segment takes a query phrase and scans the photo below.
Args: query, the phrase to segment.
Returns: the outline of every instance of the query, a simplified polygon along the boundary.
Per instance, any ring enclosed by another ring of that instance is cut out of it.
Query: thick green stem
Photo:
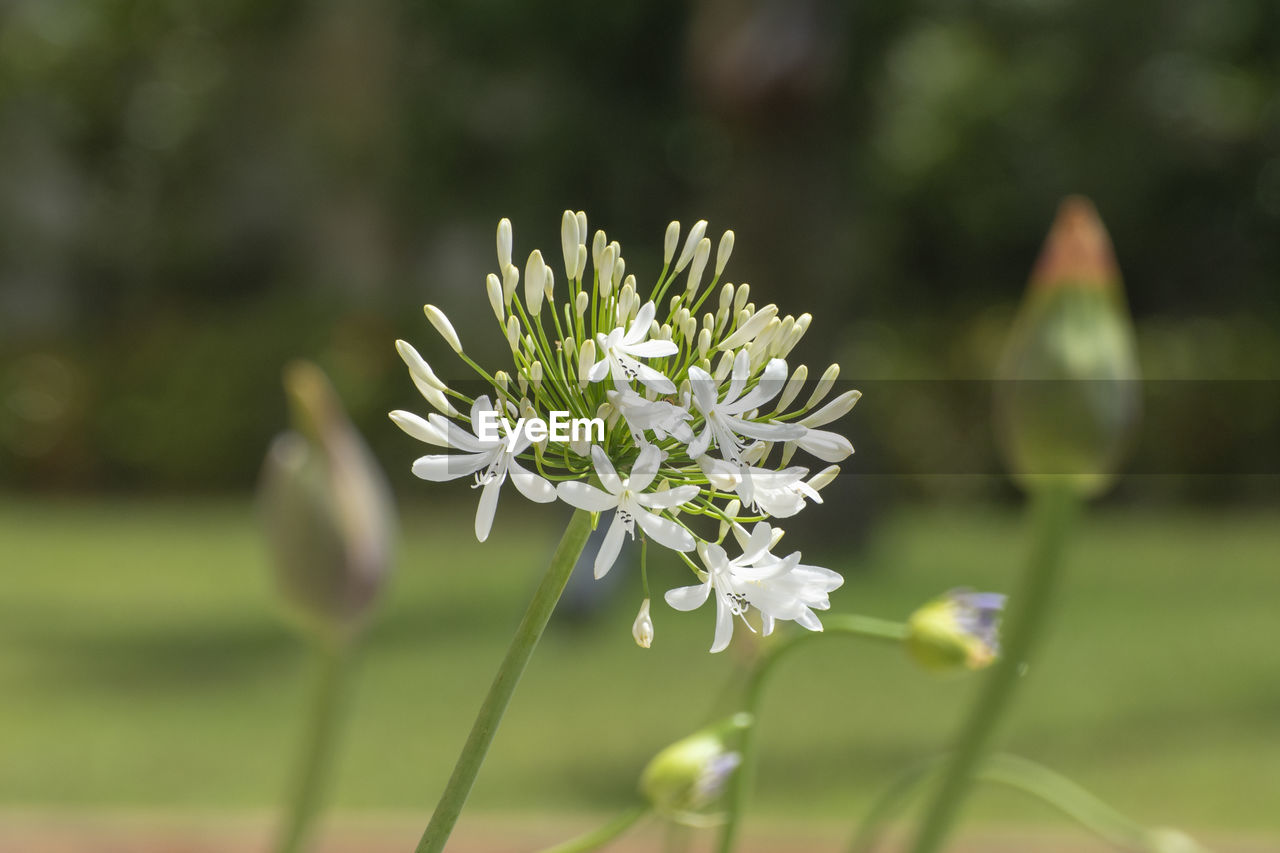
[[[743,710],[752,714],[753,723],[743,731],[740,747],[741,765],[729,783],[726,819],[721,832],[718,849],[722,853],[730,853],[735,846],[743,812],[753,784],[758,744],[757,732],[760,702],[769,677],[780,661],[795,649],[831,634],[850,636],[900,643],[908,637],[907,625],[871,617],[855,615],[828,616],[824,622],[824,632],[796,635],[769,648],[756,662],[748,678],[744,692]]]
[[[514,691],[559,599],[591,532],[591,513],[578,509],[572,517],[551,559],[549,567],[534,594],[475,720],[443,793],[416,849],[416,853],[439,853],[448,841]]]
[[[650,813],[649,806],[641,805],[632,808],[615,817],[612,821],[592,831],[558,845],[546,849],[541,853],[589,853],[616,839],[633,826],[641,819]]]
[[[340,721],[347,674],[348,648],[340,639],[324,638],[316,641],[317,680],[301,758],[287,815],[275,848],[278,853],[296,853],[304,849],[327,788]]]
[[[1033,545],[1019,590],[1011,597],[1002,632],[1002,650],[1000,658],[991,668],[958,738],[955,748],[925,813],[911,849],[914,853],[933,853],[940,850],[956,819],[975,773],[1013,696],[1020,675],[1028,663],[1047,617],[1061,567],[1065,540],[1079,504],[1079,498],[1064,485],[1050,485],[1033,495]]]

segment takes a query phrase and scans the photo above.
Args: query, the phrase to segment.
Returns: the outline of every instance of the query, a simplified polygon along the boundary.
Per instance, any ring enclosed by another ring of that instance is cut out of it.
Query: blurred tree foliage
[[[187,0],[12,0],[0,7],[0,474],[9,485],[52,488],[242,486],[253,479],[267,439],[283,421],[278,369],[292,355],[316,357],[330,372],[374,446],[406,456],[382,412],[414,403],[390,340],[410,337],[451,374],[417,310],[427,298],[447,307],[469,346],[490,346],[482,277],[492,265],[492,225],[504,214],[515,221],[518,252],[555,244],[560,209],[583,208],[625,246],[637,275],[652,274],[665,221],[705,218],[740,235],[734,263],[788,310],[814,310],[824,334],[800,356],[838,352],[851,378],[984,378],[1058,198],[1077,191],[1094,197],[1114,236],[1139,326],[1149,375],[1274,381],[1280,364],[1280,64],[1280,5],[1266,0],[837,3],[833,0],[635,0],[608,4],[373,0],[192,3]],[[956,447],[946,424],[972,437],[960,446],[979,469],[990,460],[985,401],[959,382],[921,398],[860,436],[903,470],[931,471],[927,447]],[[1187,406],[1145,449],[1151,469],[1174,471],[1206,451],[1203,406]],[[1261,448],[1250,431],[1216,432],[1215,463],[1239,470],[1280,470],[1273,441]]]

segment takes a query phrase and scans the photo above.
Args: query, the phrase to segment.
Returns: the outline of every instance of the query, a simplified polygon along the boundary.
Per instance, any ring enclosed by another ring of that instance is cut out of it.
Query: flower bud
[[[454,351],[458,353],[462,352],[460,341],[452,325],[445,314],[441,310],[430,304],[424,306],[425,315],[436,330]]]
[[[585,291],[579,291],[575,298],[575,304],[574,306],[576,314],[580,317],[584,315],[590,303],[590,295]]]
[[[776,411],[784,411],[797,396],[807,380],[808,370],[807,365],[800,365],[795,370],[784,387],[777,403]]]
[[[1169,828],[1156,828],[1146,833],[1144,849],[1153,853],[1207,853],[1206,849],[1186,834],[1178,830]]]
[[[323,372],[313,364],[298,361],[285,369],[284,381],[294,428],[272,441],[262,472],[258,499],[280,594],[308,627],[330,638],[345,639],[358,629],[376,598],[391,567],[395,511],[385,477],[355,428],[350,423],[337,396]]]
[[[820,409],[799,421],[801,425],[813,428],[827,424],[839,419],[849,412],[860,399],[862,393],[857,390],[849,390],[838,396]]]
[[[741,755],[727,746],[727,740],[753,724],[753,715],[743,712],[699,731],[661,750],[642,771],[639,787],[641,792],[660,815],[679,820],[681,816],[706,807],[722,792],[729,777],[741,762]]]
[[[776,317],[778,310],[777,305],[769,304],[749,316],[745,321],[740,323],[736,331],[720,343],[720,349],[727,350],[735,348],[755,339]]]
[[[692,259],[698,245],[703,238],[708,224],[705,220],[699,220],[692,228],[687,238],[680,256],[675,266],[675,271],[680,272],[687,266]]]
[[[512,227],[508,218],[502,218],[498,225],[496,239],[499,268],[504,271],[511,264],[512,254]]]
[[[513,265],[508,264],[502,271],[502,285],[504,305],[509,305],[513,297],[519,282],[519,270]]]
[[[689,270],[686,288],[686,298],[692,298],[700,286],[710,252],[711,243],[710,239],[704,237],[697,245]]]
[[[578,354],[578,375],[580,388],[585,389],[589,381],[589,373],[595,362],[595,357],[596,349],[595,342],[589,338],[583,341]]]
[[[1064,483],[1082,497],[1097,495],[1111,484],[1140,415],[1139,376],[1133,333],[1110,240],[1091,202],[1074,196],[1062,203],[1034,271],[998,368],[995,413],[998,443],[1012,476],[1026,490],[1050,483]]]
[[[531,316],[537,316],[541,310],[546,280],[546,265],[540,250],[534,250],[530,255],[527,262],[525,272],[525,302]]]
[[[750,285],[746,283],[742,283],[736,288],[734,293],[732,310],[735,314],[744,308],[749,298]]]
[[[580,244],[577,249],[577,253],[576,264],[573,275],[574,280],[581,281],[584,274],[588,251],[584,244]]]
[[[908,619],[907,651],[925,668],[940,671],[949,671],[963,668],[974,670],[983,668],[994,662],[999,653],[998,634],[1000,615],[1005,603],[1005,596],[997,593],[977,593],[957,589],[924,605]]]
[[[839,365],[832,363],[822,374],[804,408],[809,409],[821,402],[830,391],[839,375],[840,370]]]
[[[735,241],[735,233],[731,230],[726,230],[723,234],[717,249],[715,268],[715,278],[719,278],[723,272],[732,253]]]
[[[819,491],[823,488],[831,483],[839,475],[841,468],[837,465],[830,465],[813,476],[806,484],[815,491]]]
[[[616,259],[616,250],[612,244],[607,246],[600,254],[597,266],[599,289],[602,297],[607,297],[612,291],[613,270]]]
[[[663,261],[665,266],[669,266],[673,257],[679,239],[680,225],[679,221],[671,221],[667,227],[664,238]]]
[[[649,649],[654,638],[654,625],[650,613],[650,599],[646,597],[643,601],[632,627],[632,636],[639,647]]]
[[[493,274],[489,274],[486,279],[486,288],[491,307],[495,315],[501,323],[504,319],[504,305],[502,285],[497,276]]]
[[[580,241],[578,230],[578,218],[572,211],[566,210],[562,216],[561,238],[562,244],[562,252],[567,278],[573,279],[577,261],[577,252]]]
[[[740,499],[734,498],[725,505],[724,512],[724,517],[721,518],[718,528],[718,540],[722,540],[727,534],[730,528],[731,519],[736,519],[742,510]]]

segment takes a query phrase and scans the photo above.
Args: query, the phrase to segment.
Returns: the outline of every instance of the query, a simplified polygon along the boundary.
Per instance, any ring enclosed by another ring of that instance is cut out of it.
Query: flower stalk
[[[304,849],[328,788],[347,690],[350,662],[350,646],[341,640],[317,638],[313,645],[317,667],[313,699],[294,787],[286,815],[275,849],[279,853],[297,853]]]
[[[1002,654],[990,671],[959,735],[955,749],[925,812],[920,828],[910,849],[915,853],[932,853],[940,849],[956,820],[974,776],[1013,697],[1021,672],[1031,659],[1044,626],[1063,563],[1064,547],[1079,507],[1080,497],[1067,483],[1045,486],[1032,495],[1033,546],[1019,589],[1011,598],[1004,624]]]
[[[738,771],[729,782],[726,819],[722,828],[717,849],[722,853],[731,853],[736,843],[742,815],[753,784],[758,745],[758,724],[759,706],[769,679],[780,661],[789,656],[795,650],[827,634],[834,634],[897,643],[903,643],[909,636],[909,628],[904,624],[862,615],[832,615],[825,620],[823,633],[810,633],[795,635],[768,648],[755,663],[744,689],[743,710],[752,715],[753,723],[743,731],[740,746],[742,761]]]
[[[651,813],[651,808],[646,805],[637,805],[623,812],[602,826],[578,837],[545,849],[541,853],[590,853],[615,840]]]
[[[578,509],[571,518],[549,564],[547,571],[536,590],[480,709],[439,802],[416,849],[416,853],[439,853],[448,841],[516,687],[584,548],[592,527],[591,513]]]

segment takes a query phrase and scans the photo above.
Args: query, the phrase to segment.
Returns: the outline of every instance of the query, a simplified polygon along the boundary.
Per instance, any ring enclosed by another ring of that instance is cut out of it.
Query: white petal
[[[649,340],[634,344],[626,344],[623,348],[626,353],[637,358],[652,358],[672,355],[678,352],[679,348],[674,342],[665,340]]]
[[[628,479],[629,488],[635,492],[640,492],[647,488],[655,479],[663,458],[662,452],[656,445],[646,444],[641,450],[634,463]]]
[[[621,480],[618,476],[615,468],[605,451],[598,445],[592,445],[591,454],[595,470],[605,489],[614,494],[620,492],[622,488]]]
[[[729,411],[735,414],[749,411],[763,405],[777,396],[785,385],[787,380],[787,366],[785,361],[779,358],[773,358],[766,365],[756,386],[740,399],[735,402]]]
[[[611,569],[621,549],[625,532],[625,528],[620,518],[616,514],[601,544],[594,563],[594,576],[598,579],[603,577]]]
[[[799,447],[825,462],[832,463],[840,462],[854,452],[852,445],[846,437],[830,431],[810,429],[795,442]]]
[[[475,532],[478,540],[483,543],[487,538],[490,532],[496,509],[502,483],[505,478],[501,477],[493,477],[482,489],[479,503],[475,520]]]
[[[806,608],[801,611],[796,617],[794,621],[803,627],[811,631],[822,632],[823,628],[820,621],[816,615]]]
[[[703,456],[707,451],[709,446],[711,435],[711,427],[708,425],[703,428],[702,433],[694,438],[688,445],[687,452],[690,458],[697,459]]]
[[[398,410],[390,412],[389,416],[394,423],[407,434],[420,441],[442,447],[448,447],[447,439],[444,434],[431,425],[426,419],[407,411]]]
[[[526,498],[537,503],[547,503],[555,500],[557,493],[556,488],[544,478],[525,469],[512,460],[508,467],[508,472],[517,490]]]
[[[666,490],[653,492],[637,496],[637,500],[642,505],[654,510],[670,509],[680,506],[690,501],[700,493],[700,487],[692,485],[686,485]]]
[[[724,650],[730,643],[733,631],[733,615],[723,595],[717,595],[717,609],[715,633],[713,643],[710,649],[711,653],[717,653]]]
[[[805,434],[806,428],[799,425],[779,422],[761,421],[754,421],[739,417],[728,417],[727,420],[734,432],[747,437],[769,441],[780,441],[801,440]]]
[[[556,492],[560,499],[576,508],[594,512],[599,512],[616,507],[618,503],[617,497],[588,484],[575,481],[560,482],[556,487]]]
[[[468,453],[483,453],[488,452],[499,446],[500,442],[482,442],[476,436],[464,429],[456,423],[435,412],[428,416],[428,422],[446,437],[446,447]]]
[[[674,521],[652,514],[639,507],[635,507],[633,511],[636,521],[647,535],[655,541],[671,549],[684,552],[691,551],[695,548],[696,542],[691,533]]]
[[[646,387],[651,389],[660,394],[674,394],[677,390],[675,385],[667,376],[643,363],[636,362],[635,366],[638,380]]]
[[[695,404],[700,411],[705,413],[715,406],[717,399],[717,384],[712,376],[700,368],[696,367],[689,367],[688,374],[691,388]]]
[[[421,457],[412,464],[412,473],[419,478],[435,482],[444,482],[473,474],[491,462],[491,455],[482,454],[429,455]]]
[[[608,375],[610,366],[609,363],[610,359],[606,356],[592,365],[588,373],[588,379],[592,382],[600,382]]]
[[[704,583],[690,586],[671,589],[665,593],[664,597],[669,606],[678,611],[691,611],[701,606],[707,599],[711,589],[711,583],[709,581]]]
[[[656,313],[656,305],[651,301],[644,304],[638,311],[637,315],[630,325],[622,340],[624,344],[630,345],[638,343],[646,338]]]

